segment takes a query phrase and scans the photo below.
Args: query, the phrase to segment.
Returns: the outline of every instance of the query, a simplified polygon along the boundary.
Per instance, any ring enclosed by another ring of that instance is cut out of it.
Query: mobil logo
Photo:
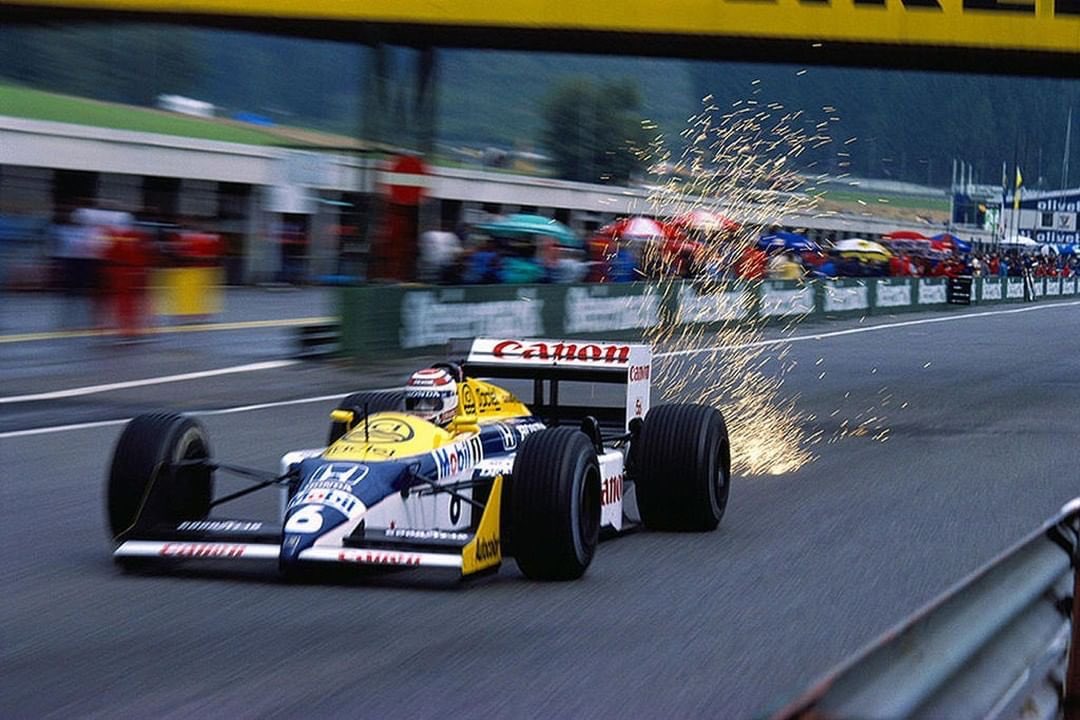
[[[483,450],[481,438],[477,436],[473,436],[465,440],[456,442],[448,446],[433,451],[432,456],[436,465],[437,474],[438,478],[449,477],[468,470],[483,461]]]
[[[351,517],[361,504],[358,498],[349,493],[338,490],[329,490],[316,488],[299,497],[298,504],[316,504],[334,508]]]

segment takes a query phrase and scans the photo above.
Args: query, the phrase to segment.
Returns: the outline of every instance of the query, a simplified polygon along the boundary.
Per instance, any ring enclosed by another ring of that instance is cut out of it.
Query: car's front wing
[[[171,560],[277,560],[280,555],[280,544],[261,543],[170,540],[130,540],[121,544],[114,552],[114,557]],[[464,565],[463,555],[446,552],[430,552],[382,547],[314,547],[300,553],[299,560],[304,562],[354,564],[396,567],[429,567],[462,570]]]
[[[294,562],[391,567],[424,567],[456,570],[465,576],[495,569],[502,563],[502,548],[499,525],[502,477],[497,476],[475,533],[436,530],[372,529],[333,545],[315,545],[300,552]],[[155,559],[165,561],[198,560],[280,560],[284,534],[264,532],[262,522],[230,519],[184,521],[174,527],[155,528],[140,537],[122,541],[112,554],[118,559]]]

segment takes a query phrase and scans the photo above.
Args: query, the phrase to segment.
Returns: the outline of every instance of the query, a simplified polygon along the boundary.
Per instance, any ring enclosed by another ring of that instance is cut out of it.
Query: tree
[[[579,181],[623,184],[642,165],[635,152],[644,148],[648,140],[638,114],[641,102],[639,92],[631,80],[595,82],[587,78],[575,77],[557,82],[542,103],[542,144],[552,156],[559,177]]]
[[[815,122],[826,117],[839,117],[828,128],[834,142],[798,158],[803,167],[810,159],[827,168],[826,157],[843,154],[853,175],[881,177],[947,186],[952,178],[952,159],[961,159],[974,166],[978,182],[999,183],[1002,161],[1017,161],[1026,172],[1030,167],[1033,184],[1042,176],[1047,187],[1056,187],[1060,180],[1068,107],[1080,107],[1080,84],[1073,80],[972,75],[892,70],[701,62],[688,64],[691,80],[698,96],[712,95],[712,103],[725,110],[737,102],[753,99],[763,106],[776,101],[789,110],[801,110]]]

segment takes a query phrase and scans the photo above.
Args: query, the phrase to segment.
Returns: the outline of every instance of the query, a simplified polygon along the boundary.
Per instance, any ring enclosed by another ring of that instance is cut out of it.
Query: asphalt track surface
[[[223,571],[194,566],[180,575],[123,575],[110,560],[101,500],[104,468],[121,427],[115,423],[43,431],[60,425],[115,420],[162,404],[194,411],[291,400],[289,404],[203,416],[217,457],[272,470],[281,452],[322,442],[333,402],[303,399],[386,385],[405,368],[347,369],[331,365],[297,365],[45,400],[4,403],[2,397],[258,362],[288,356],[289,332],[260,329],[198,334],[188,343],[170,336],[138,349],[79,339],[0,344],[0,437],[4,599],[0,606],[0,715],[7,717],[581,717],[585,716],[752,717],[776,708],[826,670],[981,565],[1080,491],[1080,303],[1046,303],[1033,309],[972,310],[965,320],[937,313],[814,324],[794,334],[823,336],[794,343],[786,388],[801,395],[800,408],[818,415],[807,427],[832,436],[844,418],[877,406],[892,434],[886,443],[862,435],[814,447],[818,459],[787,476],[735,477],[728,512],[718,532],[701,535],[638,533],[603,543],[584,580],[557,585],[528,582],[509,561],[497,576],[465,584],[414,574],[287,586],[262,566]],[[273,498],[250,498],[234,514],[273,513]],[[871,325],[892,325],[879,331],[832,335]],[[28,367],[29,344],[35,356],[58,358]]]

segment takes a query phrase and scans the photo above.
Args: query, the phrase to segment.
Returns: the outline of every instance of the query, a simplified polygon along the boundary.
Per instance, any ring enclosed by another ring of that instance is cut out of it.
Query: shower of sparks
[[[675,294],[713,299],[723,309],[718,326],[680,324],[680,317],[668,317],[647,331],[647,339],[660,350],[673,353],[657,360],[657,390],[660,402],[687,399],[719,407],[724,413],[732,443],[732,463],[739,474],[782,474],[794,471],[814,459],[809,447],[837,436],[805,429],[813,419],[796,408],[797,399],[782,396],[785,374],[796,365],[788,356],[791,347],[755,346],[767,318],[745,312],[762,280],[743,279],[734,271],[743,253],[756,242],[762,229],[783,224],[783,218],[797,212],[812,212],[823,192],[816,188],[827,174],[808,175],[792,167],[804,152],[830,143],[829,119],[815,124],[800,111],[786,110],[780,103],[738,102],[723,110],[705,99],[703,112],[693,117],[683,135],[684,149],[676,160],[659,139],[646,153],[652,167],[675,167],[670,180],[662,180],[650,198],[651,213],[659,217],[677,217],[701,209],[736,220],[738,226],[690,228],[690,240],[698,242],[692,262],[692,289],[672,281],[659,283],[665,301]],[[648,276],[662,275],[665,263],[672,262],[655,243],[646,247],[643,265]],[[806,314],[779,317],[782,333],[791,333]],[[867,424],[845,419],[844,433]],[[719,348],[698,353],[680,352],[703,347]]]
[[[736,220],[738,226],[690,228],[690,241],[696,241],[690,285],[670,280],[658,283],[663,305],[678,307],[680,298],[712,298],[717,304],[717,324],[688,324],[676,313],[647,330],[646,339],[665,356],[655,360],[658,402],[692,400],[722,409],[731,440],[733,470],[741,474],[783,474],[795,471],[814,459],[813,447],[851,437],[869,437],[885,443],[890,433],[884,422],[893,396],[883,387],[872,405],[845,395],[838,408],[825,419],[798,410],[798,397],[782,396],[786,373],[796,368],[788,346],[754,345],[769,318],[747,311],[762,281],[741,278],[734,270],[745,251],[755,244],[760,234],[796,212],[828,217],[837,211],[813,212],[826,191],[818,188],[825,180],[848,177],[815,171],[813,162],[796,171],[796,161],[805,151],[831,144],[830,124],[839,120],[834,106],[823,107],[828,119],[817,122],[780,104],[748,99],[721,110],[706,96],[702,113],[691,118],[682,136],[684,147],[677,160],[659,135],[643,154],[648,166],[657,169],[657,184],[649,199],[650,215],[675,218],[701,209]],[[658,243],[646,244],[642,265],[645,277],[670,277],[671,258]],[[790,334],[805,317],[805,313],[770,318],[783,334]],[[838,170],[849,165],[849,152],[838,150]],[[827,376],[824,357],[817,359],[819,381]],[[761,93],[760,83],[754,82],[754,95]]]

